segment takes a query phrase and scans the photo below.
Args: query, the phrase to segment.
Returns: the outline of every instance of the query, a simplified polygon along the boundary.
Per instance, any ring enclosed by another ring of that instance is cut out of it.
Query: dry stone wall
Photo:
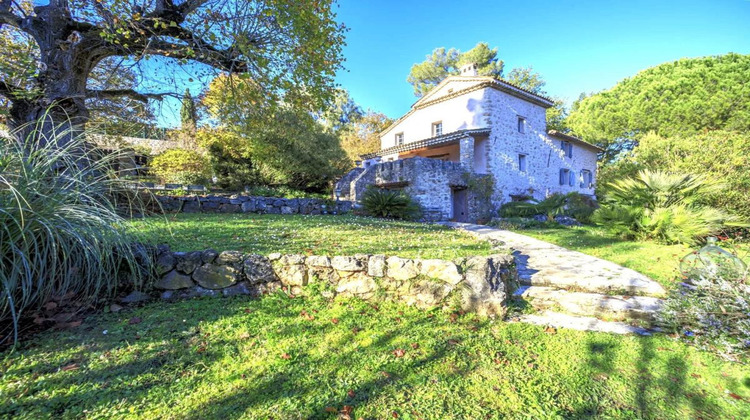
[[[351,211],[352,203],[348,201],[340,201],[299,198],[291,199],[268,197],[260,197],[240,195],[223,196],[217,195],[194,196],[156,196],[164,212],[172,213],[240,213],[279,214],[304,214],[308,215],[329,214],[342,214]]]
[[[271,254],[267,256],[230,251],[218,252],[211,250],[188,252],[173,252],[162,246],[159,250],[155,266],[158,280],[154,286],[166,300],[204,296],[261,295],[281,290],[295,295],[306,294],[306,290],[318,290],[329,298],[335,296],[358,297],[366,300],[391,299],[422,308],[447,307],[459,306],[464,310],[487,316],[504,316],[506,309],[506,301],[518,285],[518,277],[513,257],[508,255],[477,256],[451,261],[432,259],[407,259],[394,256],[360,254],[352,256],[307,256],[295,254]],[[314,284],[319,287],[312,289],[306,287]]]

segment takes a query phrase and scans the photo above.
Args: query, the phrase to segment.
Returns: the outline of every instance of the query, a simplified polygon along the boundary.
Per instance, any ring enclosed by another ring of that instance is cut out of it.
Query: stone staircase
[[[534,308],[534,313],[519,315],[518,321],[541,325],[617,333],[629,333],[648,334],[648,329],[637,325],[648,325],[660,307],[665,291],[657,282],[637,272],[607,261],[513,232],[476,225],[452,223],[448,225],[464,230],[478,237],[511,249],[516,261],[521,286],[512,296],[517,306]]]

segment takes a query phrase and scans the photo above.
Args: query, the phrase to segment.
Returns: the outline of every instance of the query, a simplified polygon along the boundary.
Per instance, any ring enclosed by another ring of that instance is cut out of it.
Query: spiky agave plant
[[[118,274],[127,272],[134,287],[140,287],[149,275],[147,249],[136,245],[137,238],[128,230],[127,221],[120,215],[114,196],[133,196],[121,193],[129,188],[113,173],[114,163],[121,159],[121,153],[94,153],[79,135],[62,146],[53,139],[31,134],[26,141],[12,135],[0,136],[0,342],[12,338],[17,342],[19,320],[40,307],[52,297],[72,293],[86,304],[93,299],[111,296],[118,288]],[[53,131],[50,136],[63,135]]]

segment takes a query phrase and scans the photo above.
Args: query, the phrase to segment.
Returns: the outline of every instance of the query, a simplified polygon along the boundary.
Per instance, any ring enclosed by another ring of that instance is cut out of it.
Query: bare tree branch
[[[124,97],[129,97],[135,100],[146,103],[150,99],[162,100],[167,96],[171,96],[178,97],[178,95],[171,93],[144,93],[138,92],[133,89],[118,89],[96,90],[86,89],[86,98],[95,99],[118,99]]]

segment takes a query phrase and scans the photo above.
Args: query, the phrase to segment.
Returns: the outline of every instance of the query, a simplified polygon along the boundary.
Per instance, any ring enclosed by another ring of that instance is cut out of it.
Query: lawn
[[[394,303],[368,304],[359,300],[290,297],[279,293],[253,301],[245,298],[209,299],[162,303],[89,317],[80,328],[43,334],[0,358],[0,418],[30,419],[53,418],[153,418],[165,419],[304,418],[400,418],[404,419],[555,418],[748,418],[750,414],[750,374],[745,366],[724,362],[666,336],[629,337],[564,330],[555,331],[529,325],[476,319],[473,315],[457,315],[438,311],[426,312]]]
[[[232,214],[176,214],[133,221],[133,225],[147,240],[158,243],[168,243],[175,251],[187,251],[211,248],[219,251],[236,250],[248,253],[268,254],[273,252],[324,255],[353,255],[359,253],[396,255],[406,258],[436,258],[450,260],[459,257],[491,254],[491,247],[487,242],[478,240],[465,233],[441,226],[354,216],[331,216]]]

